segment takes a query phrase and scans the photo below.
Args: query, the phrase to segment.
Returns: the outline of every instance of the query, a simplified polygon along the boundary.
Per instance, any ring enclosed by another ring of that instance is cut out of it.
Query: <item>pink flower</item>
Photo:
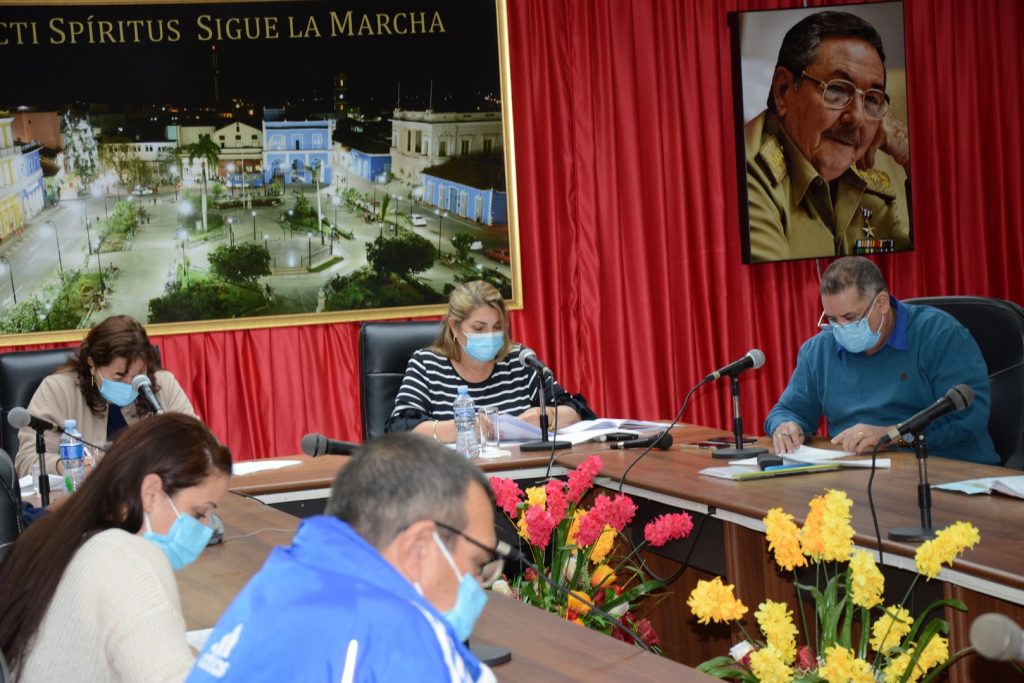
[[[523,493],[513,479],[495,477],[491,477],[489,481],[494,494],[498,506],[502,508],[508,516],[514,517],[516,513],[519,500],[523,497]]]
[[[568,495],[569,501],[575,504],[579,502],[585,492],[591,488],[593,481],[603,464],[599,456],[591,455],[573,471],[568,474]]]
[[[649,522],[645,527],[644,532],[646,541],[653,547],[660,547],[671,541],[687,537],[691,532],[693,525],[691,516],[687,513],[663,514]]]
[[[524,572],[524,577],[528,582],[532,582],[537,580],[538,576],[537,572],[531,567],[527,567]]]
[[[565,493],[563,481],[552,479],[546,484],[546,502],[547,510],[556,520],[562,520],[568,507],[568,499]]]
[[[552,531],[557,526],[558,522],[552,515],[539,506],[533,506],[527,509],[525,518],[530,541],[531,544],[543,550],[548,545]]]
[[[598,496],[588,517],[596,513],[602,522],[609,525],[617,531],[621,531],[634,517],[637,507],[628,496],[617,493],[613,500],[604,495]]]
[[[579,547],[586,547],[591,545],[597,541],[605,526],[605,520],[603,515],[596,505],[584,516],[580,519],[579,526],[576,536],[576,542]],[[605,496],[601,496],[598,500],[605,498]]]
[[[798,648],[796,658],[796,667],[803,670],[812,670],[816,665],[816,659],[813,651],[810,647],[805,645]]]

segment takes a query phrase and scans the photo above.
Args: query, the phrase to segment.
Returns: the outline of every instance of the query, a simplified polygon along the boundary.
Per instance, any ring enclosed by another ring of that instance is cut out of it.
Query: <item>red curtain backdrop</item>
[[[655,419],[675,414],[688,388],[710,371],[756,347],[766,352],[766,366],[744,376],[743,412],[748,432],[760,433],[764,417],[788,380],[799,344],[814,332],[820,309],[817,293],[818,262],[740,265],[728,11],[801,6],[800,2],[724,0],[508,0],[508,12],[525,310],[513,314],[513,335],[538,351],[570,390],[583,392],[601,414]],[[1024,301],[1024,142],[1021,131],[1024,102],[1024,5],[1017,0],[906,0],[905,5],[916,252],[877,258],[896,297],[968,293]],[[357,324],[274,329],[159,337],[165,365],[177,375],[202,416],[240,459],[295,453],[302,434],[315,430],[339,439],[360,440]],[[723,382],[698,392],[684,421],[730,426],[728,388]]]

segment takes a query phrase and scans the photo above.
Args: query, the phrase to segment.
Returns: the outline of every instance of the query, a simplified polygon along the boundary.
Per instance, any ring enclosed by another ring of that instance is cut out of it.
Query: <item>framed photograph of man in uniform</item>
[[[914,244],[910,194],[910,148],[902,2],[822,8],[731,13],[741,232],[744,264],[912,250]]]

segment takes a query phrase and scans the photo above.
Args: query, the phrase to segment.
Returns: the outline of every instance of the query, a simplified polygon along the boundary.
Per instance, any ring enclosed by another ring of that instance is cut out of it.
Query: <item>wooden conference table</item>
[[[651,681],[678,681],[684,683],[710,683],[714,679],[666,658],[662,658],[501,595],[493,593],[470,641],[498,645],[509,648],[512,661],[494,668],[498,680],[532,682],[540,680],[593,681],[609,680]],[[191,630],[211,628],[246,582],[262,565],[272,548],[289,543],[300,519],[241,495],[228,494],[218,511],[225,523],[225,543],[206,549],[197,561],[176,574],[187,626]]]
[[[778,570],[767,549],[761,520],[768,510],[778,505],[802,522],[810,499],[830,488],[844,490],[853,501],[852,518],[858,547],[877,548],[866,494],[869,471],[851,469],[753,481],[736,482],[699,475],[700,469],[726,464],[711,458],[709,451],[686,445],[727,433],[711,428],[688,426],[674,430],[675,446],[667,451],[653,451],[630,471],[623,490],[637,499],[649,501],[665,510],[684,509],[714,521],[702,542],[714,541],[723,557],[724,576],[748,606],[756,606],[763,598],[792,599],[791,576]],[[936,581],[943,597],[960,599],[968,605],[968,613],[946,610],[951,625],[950,650],[966,647],[970,621],[981,613],[996,611],[1024,624],[1024,527],[1021,523],[1024,501],[996,494],[971,496],[932,490],[932,517],[935,528],[960,520],[972,522],[980,531],[982,542],[940,573]],[[887,453],[893,468],[877,470],[873,490],[886,567],[909,575],[914,572],[913,557],[918,545],[888,541],[886,535],[890,528],[920,524],[917,496],[918,468],[913,453]],[[675,588],[675,595],[660,608],[682,632],[674,634],[682,660],[692,664],[725,652],[734,635],[697,625],[682,603],[697,578],[707,578],[712,574],[689,571]],[[283,491],[273,488],[288,478],[302,486],[298,495],[326,495],[331,481],[345,459],[337,456],[332,462],[308,459],[301,466],[278,470],[278,484],[269,484],[275,472],[237,477],[231,488],[262,498]],[[595,453],[603,457],[603,485],[617,489],[619,478],[640,450],[610,450],[605,444],[582,444],[556,454],[554,474],[561,474]],[[1015,471],[935,457],[928,459],[929,483],[937,484],[973,478],[1021,474]],[[512,458],[481,462],[482,469],[514,478],[542,477],[548,457],[518,453],[514,447]],[[1004,670],[971,656],[951,669],[950,681],[983,680]],[[302,472],[307,468],[322,475],[320,481]]]

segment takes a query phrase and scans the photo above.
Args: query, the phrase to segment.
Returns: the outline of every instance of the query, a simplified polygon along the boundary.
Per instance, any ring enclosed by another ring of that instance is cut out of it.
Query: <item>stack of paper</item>
[[[937,485],[932,485],[935,489],[965,493],[970,495],[983,493],[990,494],[994,491],[1015,497],[1024,499],[1024,476],[1014,476],[1010,477],[994,477],[960,481]]]
[[[782,455],[784,465],[833,463],[842,467],[853,467],[868,468],[872,466],[870,457],[853,460],[847,458],[855,454],[843,451],[823,449],[803,445],[793,453]],[[730,461],[730,465],[753,466],[758,465],[755,457],[741,460]],[[875,468],[891,468],[891,462],[889,458],[876,458]]]

